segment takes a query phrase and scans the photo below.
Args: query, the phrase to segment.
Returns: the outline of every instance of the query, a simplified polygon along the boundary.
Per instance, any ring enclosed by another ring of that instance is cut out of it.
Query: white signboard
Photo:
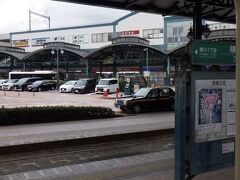
[[[79,35],[73,35],[69,37],[69,42],[75,44],[82,44],[89,43],[89,35],[87,34],[81,34]]]
[[[149,77],[150,75],[150,71],[145,71],[143,72],[144,76]]]
[[[195,142],[204,142],[223,139],[235,136],[235,123],[236,91],[235,80],[221,79],[222,80],[216,79],[218,80],[196,80],[195,83],[196,90],[195,93]]]
[[[49,37],[47,38],[35,38],[31,40],[31,45],[34,46],[43,46],[44,43],[46,43],[50,42],[50,38]]]
[[[230,141],[232,142],[222,142],[222,154],[224,154],[234,152],[235,146],[234,141]]]
[[[53,42],[66,42],[65,37],[66,36],[60,36],[56,37],[53,37]]]

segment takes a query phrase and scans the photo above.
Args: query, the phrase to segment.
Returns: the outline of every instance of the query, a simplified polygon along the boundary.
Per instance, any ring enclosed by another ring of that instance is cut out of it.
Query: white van
[[[96,85],[95,89],[95,93],[104,93],[104,91],[107,91],[109,93],[114,93],[119,89],[118,80],[119,79],[114,78],[111,78],[107,79],[100,79],[98,83],[98,85]]]

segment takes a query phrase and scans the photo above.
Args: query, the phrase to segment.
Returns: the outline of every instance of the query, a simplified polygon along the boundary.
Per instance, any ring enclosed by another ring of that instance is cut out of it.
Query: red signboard
[[[122,37],[131,36],[139,36],[139,30],[132,30],[128,31],[124,31],[120,32],[120,36]]]

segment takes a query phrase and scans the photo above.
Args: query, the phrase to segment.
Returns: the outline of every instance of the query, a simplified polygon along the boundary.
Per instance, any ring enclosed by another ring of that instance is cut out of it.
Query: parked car
[[[24,78],[20,79],[15,83],[14,84],[12,89],[15,90],[26,91],[28,90],[27,87],[29,85],[38,80],[39,80],[43,79],[39,77],[30,77],[28,78]]]
[[[59,88],[59,92],[63,93],[64,92],[74,92],[74,88],[77,83],[77,81],[67,81],[67,82],[60,86]]]
[[[145,87],[147,88],[142,88],[138,91],[132,96],[124,96],[120,98],[115,100],[115,104],[114,102],[115,107],[120,108],[123,112],[126,111],[131,111],[135,113],[138,113],[144,111],[149,111],[170,110],[174,110],[175,106],[175,91],[169,87],[151,88],[149,88]]]
[[[96,84],[96,79],[92,78],[84,78],[86,79],[82,79],[78,80],[75,86],[73,91],[75,92],[73,93],[85,93],[94,92]]]
[[[8,90],[12,90],[14,83],[15,83],[20,79],[11,79],[7,81],[7,82],[2,84],[2,90],[6,90],[4,91]]]
[[[7,79],[0,79],[0,90],[2,90],[2,86],[4,82],[5,83],[9,80]]]
[[[108,79],[100,79],[98,83],[95,88],[95,93],[104,93],[104,91],[107,91],[109,93],[113,93],[117,91],[118,89],[119,91],[118,79],[114,78],[110,78]]]
[[[32,84],[27,86],[29,92],[30,91],[38,91],[38,92],[42,91],[55,90],[57,86],[57,82],[53,80],[39,80],[32,83]]]

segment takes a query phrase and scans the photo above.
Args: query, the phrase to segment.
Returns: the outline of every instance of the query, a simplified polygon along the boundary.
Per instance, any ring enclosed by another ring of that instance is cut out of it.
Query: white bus
[[[14,72],[9,72],[9,80],[14,79],[19,79],[29,77],[39,77],[43,79],[49,79],[56,80],[57,74],[57,72],[53,71],[30,71],[26,72],[28,71],[23,72],[17,71],[12,71]]]

